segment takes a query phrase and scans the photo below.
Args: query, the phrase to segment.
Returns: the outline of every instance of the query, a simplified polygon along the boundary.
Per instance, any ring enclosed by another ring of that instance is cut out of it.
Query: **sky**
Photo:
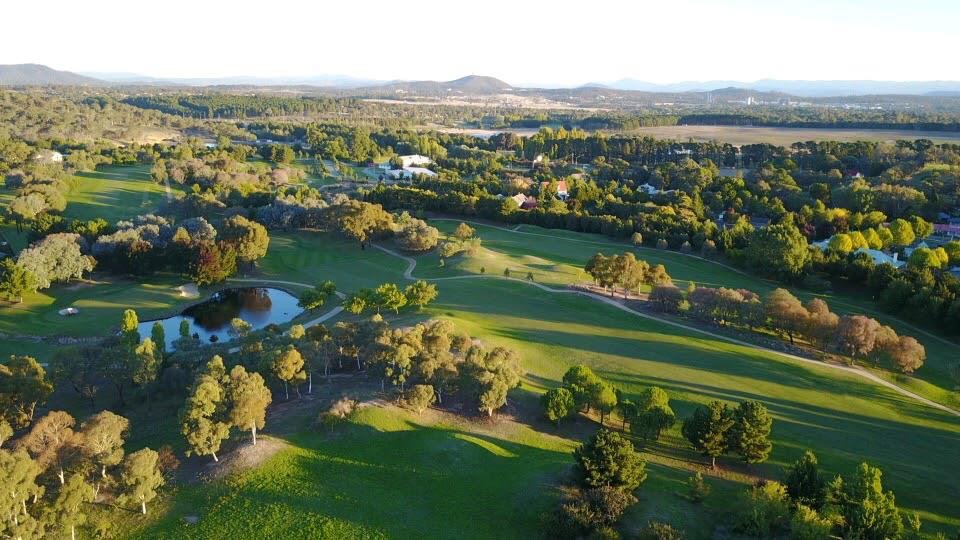
[[[7,1],[2,10],[6,23],[0,34],[0,64],[37,63],[75,72],[125,72],[160,77],[223,77],[228,76],[297,77],[332,74],[380,80],[448,80],[471,74],[495,76],[515,85],[575,85],[628,78],[657,83],[718,80],[753,81],[765,78],[807,80],[960,80],[960,64],[954,58],[960,47],[960,0],[725,0],[586,0],[444,0],[339,0],[328,2],[312,0],[168,0],[150,3],[112,0]]]

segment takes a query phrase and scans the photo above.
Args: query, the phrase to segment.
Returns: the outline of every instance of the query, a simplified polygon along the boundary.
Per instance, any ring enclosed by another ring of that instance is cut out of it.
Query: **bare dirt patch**
[[[211,462],[205,465],[198,475],[201,480],[209,481],[222,479],[232,474],[256,467],[261,463],[289,446],[286,441],[269,437],[263,437],[258,440],[257,445],[247,444],[240,446],[216,462]]]

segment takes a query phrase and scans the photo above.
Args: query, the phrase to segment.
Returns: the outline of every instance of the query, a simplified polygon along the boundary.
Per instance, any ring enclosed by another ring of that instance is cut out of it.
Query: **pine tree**
[[[730,448],[740,455],[743,460],[748,463],[760,463],[767,459],[772,449],[772,444],[769,438],[772,425],[772,420],[765,406],[757,401],[747,401],[740,404],[733,412],[734,423],[730,432]]]
[[[786,471],[784,482],[788,493],[795,503],[804,505],[819,511],[823,506],[826,495],[826,483],[819,470],[817,456],[809,450]]]
[[[690,418],[685,421],[682,428],[682,433],[695,449],[711,459],[711,467],[716,469],[716,458],[724,454],[728,448],[728,433],[734,423],[734,419],[728,407],[719,401],[714,401],[705,407],[698,407]]]

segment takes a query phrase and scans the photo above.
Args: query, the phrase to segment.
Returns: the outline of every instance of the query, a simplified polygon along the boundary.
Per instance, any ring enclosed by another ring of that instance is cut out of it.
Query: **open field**
[[[566,368],[582,361],[632,396],[649,384],[666,389],[679,416],[687,416],[695,405],[716,398],[732,402],[756,398],[767,404],[776,420],[773,436],[775,449],[770,462],[756,468],[755,473],[777,479],[780,469],[810,447],[816,450],[829,473],[849,472],[863,459],[884,468],[886,486],[895,490],[904,509],[919,510],[929,528],[960,525],[960,515],[951,503],[959,494],[952,462],[960,444],[960,427],[955,418],[856,377],[626,315],[612,307],[581,297],[546,293],[527,284],[497,279],[442,281],[440,300],[422,315],[446,317],[490,345],[505,345],[520,351],[527,373],[523,390],[514,394],[512,409],[532,410],[533,393],[555,385]],[[546,484],[559,482],[572,461],[568,453],[581,434],[560,432],[565,440],[552,439],[553,429],[527,417],[533,426],[491,434],[481,425],[422,427],[412,415],[371,409],[353,420],[344,436],[324,437],[305,421],[287,438],[293,445],[258,468],[209,487],[183,487],[169,512],[147,536],[186,533],[178,521],[185,515],[210,516],[195,532],[205,538],[226,526],[237,539],[259,537],[265,532],[333,537],[345,534],[380,537],[454,536],[483,522],[508,522],[520,537],[537,526],[535,509],[544,509],[555,496]],[[686,448],[675,425],[663,443],[647,450],[651,476],[626,527],[636,529],[652,517],[670,519],[702,512],[672,494],[692,471],[702,469],[704,461]],[[750,480],[740,465],[725,457],[720,485],[707,505],[719,513]],[[690,531],[693,538],[706,537],[712,525]],[[477,479],[474,475],[502,480],[497,486]],[[372,253],[353,253],[364,262]],[[437,506],[444,512],[427,512]]]
[[[275,536],[454,537],[470,530],[481,536],[532,537],[572,462],[570,451],[590,429],[583,420],[557,431],[536,418],[536,394],[557,384],[568,366],[584,362],[630,396],[653,384],[666,389],[680,418],[710,400],[762,400],[775,416],[771,461],[749,470],[725,457],[705,507],[696,508],[674,494],[705,461],[688,449],[675,425],[660,443],[644,450],[650,475],[623,527],[634,531],[653,518],[683,523],[690,538],[708,538],[740,490],[757,475],[773,479],[808,447],[816,451],[829,474],[848,473],[863,459],[883,468],[885,486],[895,491],[900,508],[919,511],[928,532],[960,527],[960,512],[953,503],[960,495],[960,474],[953,465],[960,448],[960,423],[956,418],[853,375],[633,316],[586,297],[550,293],[524,283],[498,279],[507,265],[518,278],[532,271],[537,282],[560,285],[581,279],[578,268],[596,251],[612,252],[635,248],[591,235],[521,226],[516,232],[477,224],[484,248],[476,257],[454,257],[441,269],[434,253],[419,256],[414,276],[436,278],[475,275],[483,265],[488,278],[439,280],[439,301],[424,311],[401,316],[397,326],[425,317],[445,317],[489,345],[504,345],[520,351],[526,371],[523,388],[513,393],[507,412],[518,421],[466,422],[427,413],[423,419],[395,408],[367,407],[334,437],[318,431],[311,422],[316,412],[267,426],[266,430],[291,444],[256,468],[210,484],[181,486],[136,537],[171,536],[253,538]],[[268,256],[261,261],[256,279],[313,283],[332,278],[343,292],[391,281],[404,286],[404,259],[324,233],[300,231],[273,235]],[[172,280],[146,285],[114,283],[73,290],[56,289],[48,304],[78,305],[94,320],[51,318],[51,310],[28,310],[16,319],[0,318],[10,328],[38,328],[45,332],[102,333],[103,321],[118,321],[123,307],[135,307],[143,318],[177,306]],[[705,285],[746,287],[766,293],[775,285],[710,262],[667,251],[638,249],[638,257],[665,265],[682,287],[687,279]],[[172,412],[152,421],[143,441],[153,445],[169,442],[182,449]],[[920,335],[932,356],[920,374],[955,354],[955,348]],[[836,310],[862,310],[856,298],[827,298]],[[458,220],[433,220],[444,232],[452,231]],[[322,387],[336,393],[353,383],[336,382]],[[181,519],[189,514],[201,517],[198,525],[186,526]],[[918,378],[928,391],[940,387]]]
[[[67,207],[63,215],[68,218],[83,220],[102,218],[111,223],[156,211],[165,196],[165,188],[151,179],[149,165],[138,165],[134,166],[103,166],[95,172],[79,172],[74,178],[77,185],[66,194]],[[17,252],[27,245],[27,232],[18,233],[14,224],[5,224],[0,226],[0,230]],[[15,195],[15,191],[0,186],[0,207],[5,207]]]
[[[150,165],[137,165],[135,166],[117,166],[101,167],[99,171],[78,174],[80,181],[79,186],[68,194],[68,205],[64,216],[85,220],[101,217],[112,223],[116,221],[154,212],[162,201],[165,193],[164,186],[153,181],[150,176]]]
[[[461,275],[479,274],[482,267],[487,274],[499,276],[507,266],[514,277],[524,277],[531,271],[536,281],[554,286],[561,286],[590,279],[581,270],[591,255],[599,251],[608,255],[628,250],[652,264],[663,264],[678,286],[685,288],[690,282],[711,287],[743,288],[766,294],[782,284],[745,274],[721,264],[676,252],[643,247],[639,248],[596,235],[559,230],[551,230],[525,225],[506,231],[502,227],[473,224],[482,240],[483,249],[476,256],[451,258],[442,269],[435,253],[420,256],[416,276],[430,278]],[[935,401],[960,408],[960,395],[953,390],[954,384],[948,371],[960,353],[959,345],[925,332],[879,310],[870,299],[839,293],[819,295],[826,300],[834,311],[841,314],[866,314],[894,328],[900,333],[913,336],[923,343],[927,352],[927,363],[913,376],[897,375],[881,369],[876,372],[883,377]],[[459,220],[437,220],[431,222],[446,233],[452,232]],[[790,288],[794,294],[805,300],[815,295],[802,289]]]
[[[635,128],[626,132],[630,134],[683,141],[691,140],[701,142],[717,141],[737,145],[765,143],[781,146],[788,146],[795,142],[816,141],[884,141],[928,139],[938,143],[960,143],[960,132],[901,130],[844,129],[836,128],[790,128],[768,127],[726,126],[686,126],[666,126]]]

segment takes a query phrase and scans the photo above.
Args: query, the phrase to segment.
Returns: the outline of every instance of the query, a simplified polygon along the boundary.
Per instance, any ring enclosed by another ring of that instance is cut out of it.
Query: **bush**
[[[317,419],[318,426],[326,427],[331,430],[349,419],[355,411],[360,402],[356,400],[348,397],[342,397],[331,404],[328,410],[321,412]]]
[[[687,482],[688,490],[688,497],[691,502],[698,503],[704,501],[711,491],[711,487],[704,479],[702,473],[698,471],[695,475],[689,478]]]
[[[649,296],[649,301],[654,308],[658,311],[666,313],[678,313],[683,299],[683,295],[678,287],[671,285],[659,285],[654,287]]]
[[[785,487],[777,482],[766,482],[755,486],[746,492],[734,516],[733,530],[746,535],[763,538],[771,538],[786,527],[789,514],[789,499]]]
[[[802,504],[798,504],[795,509],[792,517],[790,523],[791,538],[795,540],[821,540],[830,537],[832,525],[829,519],[820,516],[815,510]]]
[[[668,248],[668,243],[666,239],[657,239],[656,245],[657,249],[662,249],[664,250]]]
[[[638,533],[638,540],[683,540],[684,536],[682,531],[675,528],[671,525],[667,523],[652,521]]]
[[[551,538],[620,538],[612,528],[619,520],[629,506],[636,502],[636,497],[621,489],[612,487],[603,487],[575,493],[572,498],[560,506],[547,528],[547,536]]]

